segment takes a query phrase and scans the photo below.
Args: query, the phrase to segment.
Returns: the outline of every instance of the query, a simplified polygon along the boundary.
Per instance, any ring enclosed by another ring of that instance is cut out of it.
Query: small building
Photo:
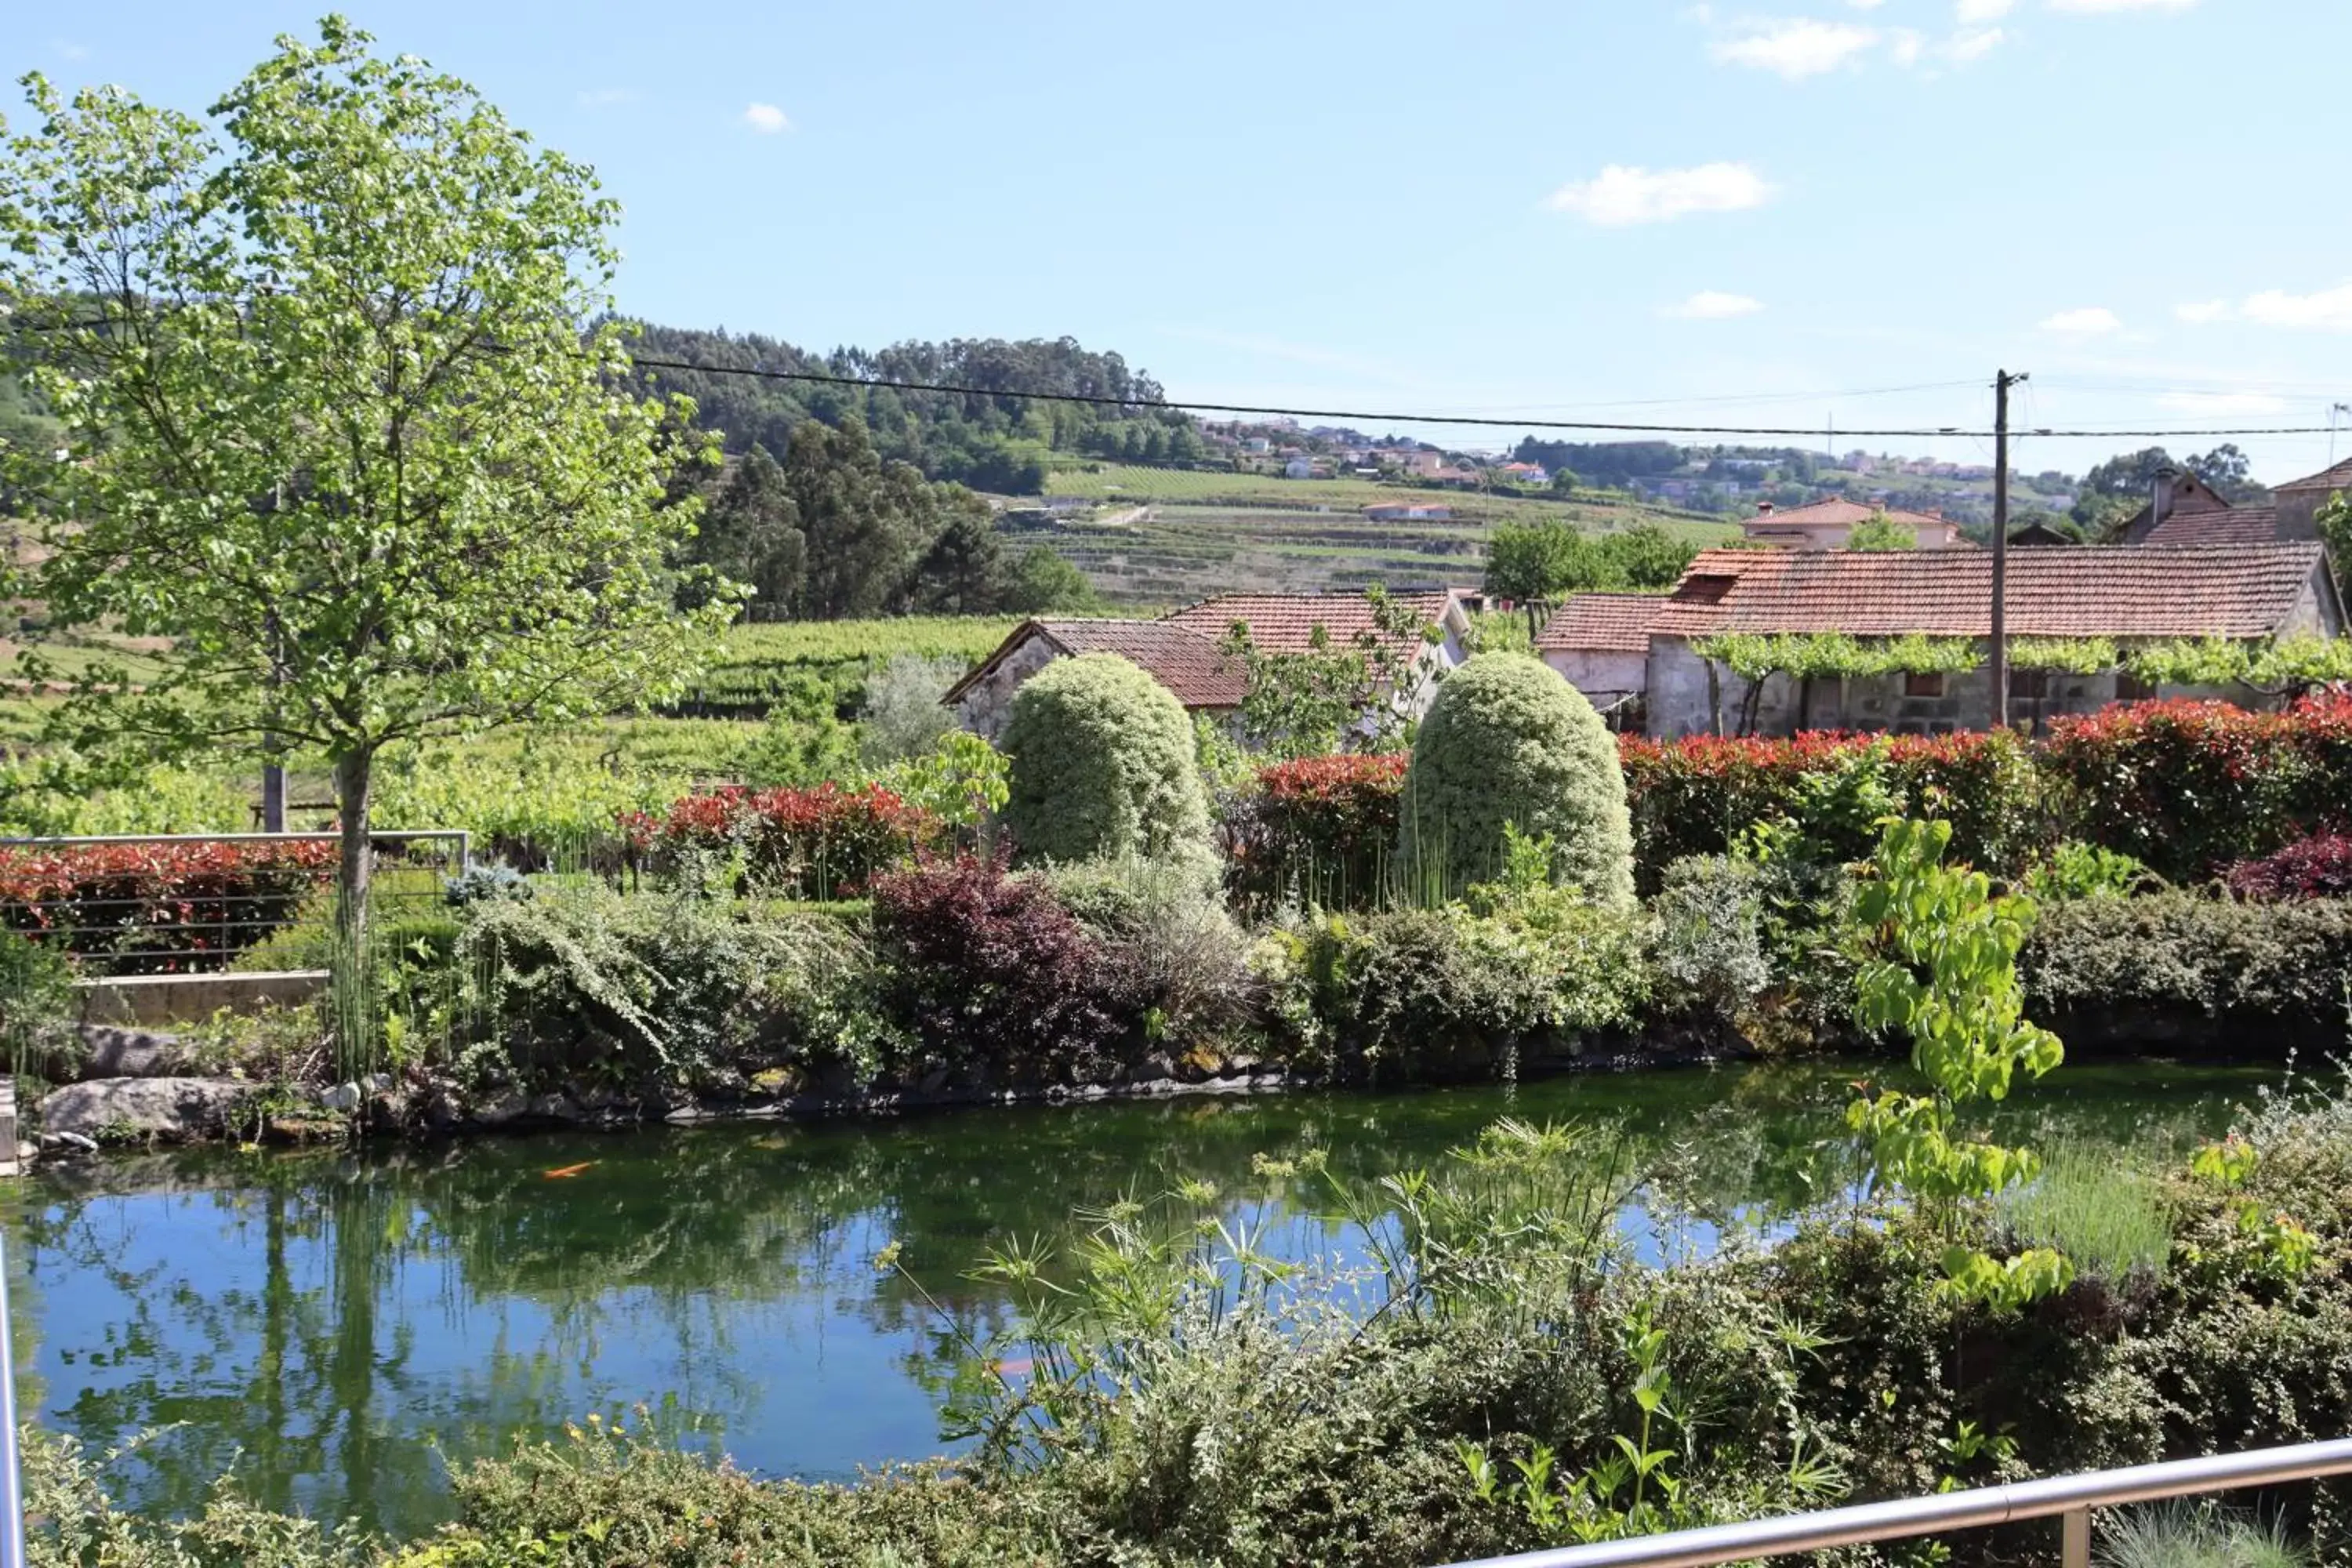
[[[1749,542],[1808,551],[1845,549],[1854,528],[1878,515],[1912,532],[1916,547],[1923,550],[1950,549],[1963,543],[1958,526],[1939,514],[1870,507],[1839,498],[1778,510],[1770,501],[1760,502],[1757,513],[1741,523]]]
[[[1447,521],[1453,519],[1453,508],[1449,503],[1439,501],[1400,501],[1371,503],[1363,509],[1364,517],[1370,521]]]
[[[1502,465],[1499,471],[1506,479],[1516,484],[1539,486],[1548,485],[1549,479],[1549,473],[1541,465],[1512,460]]]
[[[1649,733],[1665,736],[1721,731],[1747,702],[1748,684],[1699,654],[1704,639],[1722,634],[1843,634],[1862,639],[1919,636],[1980,640],[1989,635],[1991,552],[1979,550],[1870,552],[1716,549],[1702,552],[1649,621],[1644,696]],[[2021,550],[2008,559],[2006,629],[2016,637],[2115,639],[2120,646],[2191,638],[2269,639],[2291,634],[2342,635],[2346,615],[2322,546],[2315,542]],[[1768,675],[1755,706],[1757,733],[1838,729],[1936,734],[1984,726],[1990,706],[1986,670],[1806,680]],[[2016,669],[2010,679],[2013,715],[2036,725],[2059,713],[2093,711],[2118,700],[2193,693],[2146,689],[2117,669],[2084,676]]]
[[[2191,472],[2166,471],[2153,480],[2150,504],[2133,515],[2123,527],[2125,543],[2171,545],[2300,541],[2318,538],[2316,517],[2320,507],[2334,495],[2352,489],[2352,459],[2276,488],[2268,502],[2231,503]]]
[[[1640,708],[1646,686],[1651,623],[1666,601],[1662,595],[1593,592],[1570,595],[1553,614],[1535,638],[1535,650],[1543,662],[1568,680],[1616,728],[1640,729]]]
[[[1193,628],[1149,620],[1074,617],[1041,617],[1026,620],[944,695],[941,702],[956,711],[961,726],[993,742],[1002,735],[1014,691],[1031,676],[1056,659],[1093,653],[1113,653],[1136,664],[1175,694],[1188,710],[1223,717],[1239,710],[1245,679],[1239,662],[1220,650],[1216,641]]]
[[[1129,659],[1171,690],[1189,711],[1228,719],[1239,710],[1245,691],[1246,671],[1223,647],[1236,624],[1246,628],[1255,647],[1274,654],[1312,651],[1319,627],[1329,648],[1344,649],[1376,625],[1370,602],[1362,594],[1229,595],[1201,601],[1155,620],[1101,617],[1040,617],[1025,621],[942,696],[962,727],[994,742],[1003,733],[1013,694],[1027,679],[1057,658],[1108,652]],[[1435,640],[1418,636],[1395,650],[1406,657],[1407,679],[1391,699],[1412,716],[1426,710],[1440,675],[1466,658],[1472,629],[1461,594],[1453,590],[1395,593],[1392,601],[1412,613],[1417,625],[1436,627]]]

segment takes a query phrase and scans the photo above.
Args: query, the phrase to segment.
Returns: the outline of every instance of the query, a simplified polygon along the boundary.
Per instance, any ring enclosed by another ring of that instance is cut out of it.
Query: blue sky
[[[1985,425],[1995,366],[2031,371],[2018,417],[2047,426],[2320,425],[2352,389],[2352,253],[2339,186],[2352,132],[2339,110],[2352,5],[2328,0],[1759,0],[1759,5],[1575,0],[1542,4],[1132,5],[933,0],[627,5],[413,2],[350,7],[380,41],[467,77],[539,137],[593,162],[625,208],[621,307],[669,323],[761,331],[816,348],[915,337],[1070,335],[1151,370],[1177,397],[1448,413],[1822,426]],[[5,34],[0,62],[197,110],[321,6],[125,0]],[[2327,437],[2242,440],[2273,481],[2321,467]],[[2020,463],[2076,469],[2133,441],[2025,441]],[[1975,440],[1845,440],[1837,443],[1982,460]]]

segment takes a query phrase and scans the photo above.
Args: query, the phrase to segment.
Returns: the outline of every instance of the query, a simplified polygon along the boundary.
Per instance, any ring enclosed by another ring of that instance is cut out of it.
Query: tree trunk
[[[358,751],[337,758],[335,767],[341,840],[337,889],[337,928],[348,951],[354,955],[363,952],[368,925],[367,907],[372,876],[370,822],[373,751]]]

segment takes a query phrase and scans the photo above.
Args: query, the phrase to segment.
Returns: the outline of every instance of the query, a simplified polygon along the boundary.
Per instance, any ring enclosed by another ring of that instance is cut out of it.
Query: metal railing
[[[1618,1541],[1580,1545],[1457,1564],[1453,1568],[1697,1568],[2057,1516],[2062,1522],[2062,1568],[2090,1568],[2091,1510],[2252,1487],[2271,1486],[2352,1472],[2352,1437],[2339,1439],[2067,1476]]]
[[[66,952],[81,973],[91,978],[221,971],[299,916],[306,901],[319,898],[335,883],[337,833],[320,832],[0,837],[0,874],[30,862],[50,862],[38,896],[0,891],[0,926]],[[446,878],[460,874],[470,861],[470,835],[460,829],[378,831],[370,835],[376,863],[372,907],[394,910],[439,903]],[[209,846],[238,846],[236,856],[209,862],[76,853],[121,847],[198,848]]]

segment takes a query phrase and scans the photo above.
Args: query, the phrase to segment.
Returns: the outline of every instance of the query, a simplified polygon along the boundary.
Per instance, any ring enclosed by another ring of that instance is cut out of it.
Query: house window
[[[1909,699],[1940,699],[1946,695],[1946,678],[1944,672],[1909,672],[1905,675],[1904,696]]]
[[[2137,701],[2153,700],[2157,694],[2155,686],[2128,672],[2122,672],[2116,677],[2116,701]]]
[[[2009,678],[2009,694],[2012,700],[2037,701],[2044,700],[2048,694],[2048,671],[2041,669],[2017,669],[2011,671]]]

